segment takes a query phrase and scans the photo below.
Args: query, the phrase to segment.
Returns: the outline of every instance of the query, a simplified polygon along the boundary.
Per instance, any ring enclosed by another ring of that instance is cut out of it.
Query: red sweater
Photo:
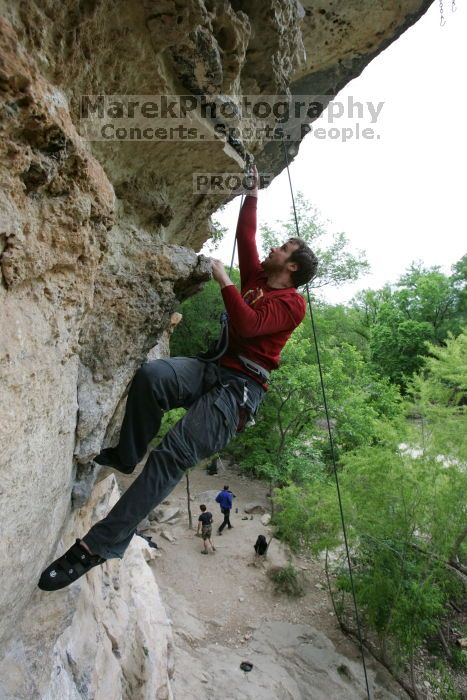
[[[304,318],[306,308],[304,299],[293,287],[282,289],[274,289],[268,286],[267,277],[260,262],[255,242],[257,197],[247,196],[240,213],[237,228],[237,236],[241,285],[241,294],[233,284],[222,288],[222,295],[229,318],[229,345],[227,353],[220,361],[223,366],[237,369],[249,374],[236,358],[240,354],[260,365],[269,371],[276,369],[279,365],[281,351],[293,331]]]

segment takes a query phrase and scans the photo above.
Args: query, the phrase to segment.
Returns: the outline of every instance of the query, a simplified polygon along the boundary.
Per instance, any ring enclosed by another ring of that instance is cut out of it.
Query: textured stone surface
[[[81,322],[92,303],[92,287],[112,215],[114,197],[112,187],[99,164],[79,144],[74,127],[57,91],[39,76],[33,63],[23,53],[11,28],[2,21],[0,39],[2,62],[2,105],[0,174],[2,193],[0,237],[2,242],[0,295],[1,321],[0,348],[0,382],[2,389],[0,405],[1,478],[2,544],[0,551],[0,571],[9,573],[2,578],[0,601],[0,635],[10,631],[11,625],[30,596],[44,561],[49,557],[68,510],[72,480],[77,410],[77,388],[80,369],[79,340]]]
[[[116,205],[114,190],[102,168],[78,137],[61,94],[41,77],[34,62],[25,55],[12,29],[2,20],[0,42],[2,58],[2,198],[0,239],[2,243],[0,301],[2,317],[0,343],[0,371],[2,391],[0,406],[1,473],[2,541],[0,568],[11,573],[2,583],[0,599],[0,634],[9,630],[9,623],[26,602],[58,536],[70,505],[70,490],[74,479],[73,454],[89,473],[88,461],[101,447],[110,420],[134,371],[168,325],[175,303],[209,275],[207,264],[190,250],[168,244],[119,216],[115,225]]]
[[[122,563],[113,560],[98,568],[68,588],[53,594],[37,591],[29,600],[28,613],[14,628],[14,634],[4,648],[0,664],[0,697],[4,700],[77,700],[82,697],[103,700],[126,698],[134,700],[171,700],[170,680],[173,670],[173,646],[171,630],[149,562],[158,558],[157,550],[149,548],[142,538],[134,537]],[[86,508],[75,511],[57,546],[57,554],[70,546],[77,532],[86,531],[93,520],[103,516],[119,496],[114,477],[110,476],[98,484]]]
[[[203,644],[192,649],[187,645],[177,650],[177,665],[175,673],[174,688],[177,698],[216,697],[220,676],[229,688],[230,697],[248,700],[292,700],[309,698],[313,700],[362,700],[366,697],[362,666],[358,660],[351,660],[337,651],[333,643],[320,631],[309,625],[296,625],[283,622],[268,622],[248,636],[248,648],[227,648],[217,644]],[[386,677],[371,669],[368,673],[371,697],[380,700],[396,700],[409,697],[389,683]],[[239,666],[246,659],[254,665],[251,673],[242,673]],[[203,673],[203,661],[209,656],[209,664]]]
[[[0,445],[0,505],[2,516],[0,611],[0,639],[7,639],[34,591],[39,572],[51,557],[65,520],[73,509],[84,505],[95,477],[92,456],[115,438],[129,380],[169,324],[177,300],[196,290],[209,275],[209,264],[194,253],[211,233],[210,216],[227,197],[193,194],[192,172],[240,172],[246,148],[255,154],[260,167],[276,174],[283,168],[280,144],[257,141],[245,144],[233,139],[190,143],[86,143],[79,135],[79,97],[84,94],[204,94],[214,100],[236,100],[241,94],[316,93],[333,95],[426,10],[431,0],[331,3],[271,0],[255,3],[245,0],[145,0],[142,4],[117,0],[13,0],[0,0],[0,193]]]
[[[168,508],[159,508],[154,511],[154,518],[157,522],[162,523],[167,523],[172,520],[179,517],[181,513],[179,507],[170,507]]]

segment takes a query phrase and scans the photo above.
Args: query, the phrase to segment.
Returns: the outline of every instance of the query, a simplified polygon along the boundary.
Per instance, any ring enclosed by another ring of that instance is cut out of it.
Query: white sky
[[[467,10],[459,0],[456,13],[451,13],[451,0],[444,0],[446,25],[440,28],[439,2],[434,3],[426,15],[372,62],[360,76],[346,86],[336,99],[346,104],[349,96],[361,102],[385,102],[374,128],[380,135],[380,140],[319,140],[311,133],[306,136],[291,169],[294,191],[301,190],[309,201],[330,221],[329,230],[344,231],[348,236],[351,248],[365,251],[371,267],[371,273],[356,283],[337,289],[328,287],[323,295],[329,302],[348,301],[360,288],[377,288],[395,280],[413,260],[421,260],[426,266],[441,265],[446,272],[467,250],[466,182],[467,146],[467,106],[465,75],[467,67]],[[258,221],[271,223],[288,215],[290,196],[286,173],[281,173],[267,189],[260,192]],[[230,230],[216,255],[227,263],[230,259],[239,204],[237,198],[215,217]],[[333,124],[340,129],[347,126],[355,128],[355,120],[342,117]],[[324,115],[312,127],[331,127]],[[361,128],[370,127],[370,119],[366,114]]]

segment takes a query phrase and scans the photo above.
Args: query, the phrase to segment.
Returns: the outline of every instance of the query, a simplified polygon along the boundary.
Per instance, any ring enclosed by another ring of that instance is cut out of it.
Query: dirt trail
[[[175,673],[173,684],[175,700],[303,700],[350,700],[367,697],[360,657],[356,646],[341,633],[331,607],[321,562],[308,558],[295,556],[293,564],[304,574],[305,595],[297,600],[275,595],[266,571],[269,566],[286,564],[288,553],[275,538],[271,544],[266,565],[255,566],[253,545],[259,534],[269,535],[270,529],[261,524],[261,515],[255,514],[252,519],[243,520],[245,503],[259,502],[269,510],[266,484],[241,476],[236,468],[232,467],[218,475],[209,476],[204,469],[196,468],[190,474],[193,516],[196,527],[200,503],[204,502],[214,515],[213,541],[217,551],[209,556],[201,556],[202,542],[188,527],[185,479],[179,484],[162,508],[180,507],[181,517],[173,524],[152,522],[150,533],[160,548],[160,555],[152,565],[173,627],[175,642]],[[367,659],[372,698],[385,700],[408,697],[381,666]],[[236,495],[231,520],[234,528],[217,537],[216,529],[223,519],[214,498],[225,482]],[[253,662],[253,669],[249,674],[240,670],[240,663],[245,660]],[[175,538],[174,544],[166,541],[161,535],[163,529]],[[130,480],[121,478],[121,486],[125,487]]]

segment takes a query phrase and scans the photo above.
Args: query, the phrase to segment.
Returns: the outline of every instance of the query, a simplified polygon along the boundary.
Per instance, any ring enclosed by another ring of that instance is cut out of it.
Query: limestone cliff
[[[150,700],[167,700],[171,699],[170,678],[173,672],[173,648],[171,628],[151,568],[152,561],[157,560],[157,550],[149,549],[142,538],[134,537],[123,562],[111,561],[88,575],[80,584],[58,592],[53,596],[44,597],[38,589],[30,598],[26,615],[15,624],[15,634],[4,644],[0,661],[0,697],[5,700],[9,698],[46,698],[52,700],[87,698],[115,700],[120,697]],[[98,484],[85,508],[75,510],[63,533],[59,548],[68,548],[75,532],[88,528],[93,520],[102,516],[119,496],[114,476],[110,476]]]
[[[285,0],[145,0],[141,3],[119,0],[18,0],[0,3],[0,127],[1,131],[0,198],[0,372],[2,392],[0,404],[0,497],[2,520],[0,618],[0,639],[22,640],[20,621],[44,564],[49,560],[73,507],[71,496],[75,479],[90,472],[89,461],[112,432],[112,419],[134,371],[166,327],[177,300],[194,291],[209,275],[208,263],[194,253],[210,235],[210,216],[227,197],[193,194],[192,172],[241,172],[247,150],[255,155],[260,168],[276,174],[283,168],[281,143],[224,138],[193,142],[87,142],[79,133],[80,96],[87,94],[149,95],[194,95],[235,102],[241,95],[328,95],[330,99],[346,82],[358,75],[367,63],[423,14],[432,0],[334,2]],[[292,121],[286,128],[292,133],[299,128]],[[213,124],[206,122],[203,127],[212,132]]]

